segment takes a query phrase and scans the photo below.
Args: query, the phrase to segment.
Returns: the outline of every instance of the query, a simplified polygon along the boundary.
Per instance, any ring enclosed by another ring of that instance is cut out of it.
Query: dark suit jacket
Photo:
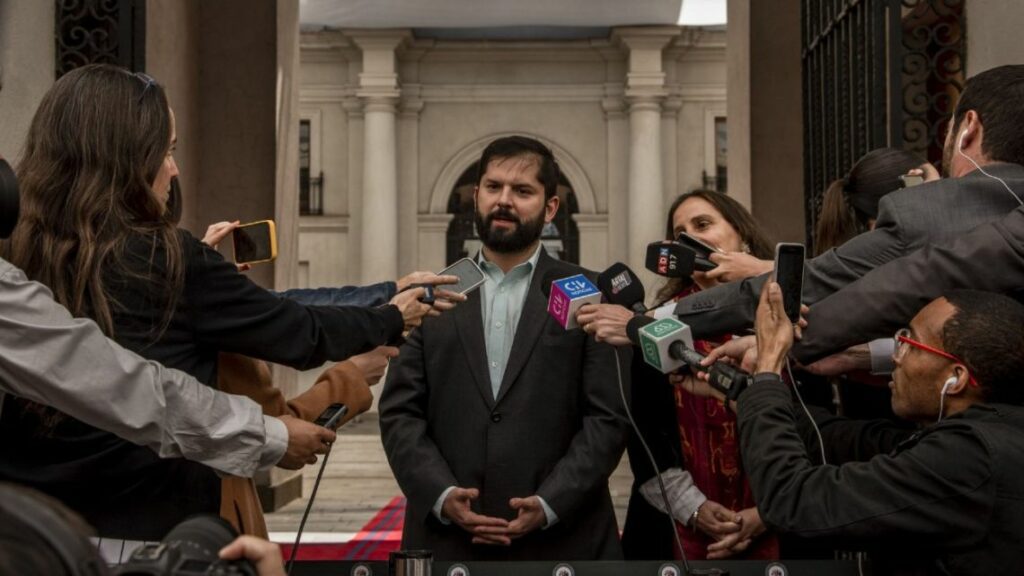
[[[529,287],[497,401],[493,396],[488,372],[479,291],[452,311],[428,320],[410,335],[398,358],[392,361],[380,402],[382,439],[392,469],[408,501],[403,536],[403,547],[431,549],[438,559],[477,560],[617,559],[622,556],[607,480],[621,458],[628,428],[618,384],[614,351],[578,330],[564,331],[546,312],[547,300],[541,292],[540,281],[551,267],[565,267],[565,277],[585,270],[553,260],[542,252]],[[449,485],[481,490],[473,510],[484,515],[513,519],[514,515],[508,504],[509,498],[540,495],[556,513],[560,522],[515,541],[510,548],[470,545],[471,536],[456,525],[442,525],[430,511],[438,498]],[[629,398],[629,351],[620,350],[626,398]]]
[[[906,326],[916,313],[932,300],[953,289],[973,289],[1006,294],[1021,300],[1024,293],[1024,208],[1019,207],[998,221],[982,225],[956,239],[925,248],[873,270],[863,278],[812,307],[808,327],[793,349],[794,356],[805,363],[862,342],[891,335],[900,328]]]
[[[1000,182],[975,171],[959,178],[948,178],[893,192],[880,199],[877,227],[806,263],[803,287],[803,302],[812,305],[857,280],[875,268],[934,243],[948,242],[979,225],[999,219],[1019,205]],[[761,287],[768,278],[767,274],[702,291],[678,301],[676,313],[682,321],[690,325],[694,338],[723,333],[738,333],[752,327]],[[1019,195],[1024,196],[1024,166],[1005,163],[986,166],[986,171],[1001,178]]]

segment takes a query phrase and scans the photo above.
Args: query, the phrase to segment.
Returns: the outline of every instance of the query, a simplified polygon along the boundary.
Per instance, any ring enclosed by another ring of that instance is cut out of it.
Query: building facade
[[[559,163],[571,213],[559,234],[565,256],[595,270],[621,260],[641,270],[645,243],[662,238],[665,208],[678,193],[707,185],[724,166],[723,154],[715,155],[716,146],[724,146],[726,51],[724,30],[680,27],[614,28],[605,38],[517,41],[423,38],[408,30],[326,30],[302,33],[300,44],[300,110],[307,151],[313,208],[300,219],[299,271],[301,284],[326,285],[384,280],[413,269],[440,270],[460,251],[448,247],[465,235],[464,249],[472,247],[472,232],[459,228],[459,197],[473,181],[472,169],[488,141],[510,133],[533,136],[551,147]]]

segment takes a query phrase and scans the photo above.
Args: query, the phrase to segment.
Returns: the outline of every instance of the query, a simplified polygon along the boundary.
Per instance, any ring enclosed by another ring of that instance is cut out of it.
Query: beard
[[[478,235],[483,245],[497,253],[514,253],[523,251],[539,239],[542,233],[545,223],[543,209],[534,219],[522,220],[508,210],[499,208],[486,216],[475,210],[475,222]],[[516,223],[512,229],[492,229],[492,223],[497,218]]]

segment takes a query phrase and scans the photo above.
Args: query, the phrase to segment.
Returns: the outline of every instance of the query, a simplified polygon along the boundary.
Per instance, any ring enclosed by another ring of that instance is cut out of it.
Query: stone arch
[[[471,165],[479,159],[485,147],[495,139],[507,136],[521,135],[537,139],[551,149],[562,173],[569,182],[576,197],[580,214],[593,214],[597,212],[594,190],[585,172],[579,162],[564,148],[544,137],[524,132],[501,132],[478,139],[462,148],[450,158],[441,171],[431,191],[429,207],[429,214],[447,214],[449,197],[459,178]]]

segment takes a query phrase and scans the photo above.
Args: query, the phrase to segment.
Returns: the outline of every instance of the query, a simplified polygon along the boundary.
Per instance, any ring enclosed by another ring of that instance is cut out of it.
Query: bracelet
[[[690,519],[690,528],[696,530],[697,528],[697,521],[699,513],[700,507],[699,505],[694,511]]]

